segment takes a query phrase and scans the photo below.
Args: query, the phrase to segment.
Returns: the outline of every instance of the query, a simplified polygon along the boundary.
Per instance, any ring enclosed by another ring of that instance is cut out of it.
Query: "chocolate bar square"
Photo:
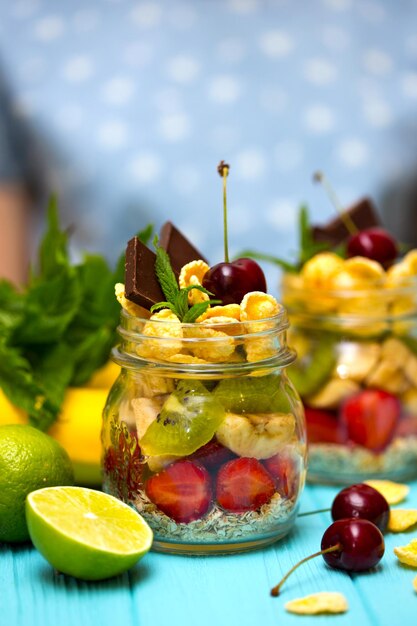
[[[312,235],[315,242],[325,242],[335,246],[339,245],[347,239],[350,233],[343,221],[342,217],[338,216],[333,219],[323,226],[312,226]],[[360,230],[363,230],[372,227],[381,225],[380,219],[372,202],[369,198],[363,198],[345,211],[350,217],[355,226]]]

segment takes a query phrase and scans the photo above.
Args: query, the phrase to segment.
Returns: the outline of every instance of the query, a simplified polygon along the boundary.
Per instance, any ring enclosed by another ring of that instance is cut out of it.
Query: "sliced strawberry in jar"
[[[316,409],[305,406],[305,412],[308,443],[344,443],[344,439],[340,427],[340,425],[335,414],[321,409]]]
[[[385,391],[378,389],[366,389],[346,400],[341,408],[340,415],[341,426],[345,429],[347,437],[353,442],[375,452],[384,450],[392,440],[401,416],[401,404],[397,397]]]
[[[225,510],[239,513],[258,509],[269,501],[276,491],[273,479],[261,463],[261,462],[254,458],[242,457],[230,461],[221,467],[218,474],[216,484],[216,498],[219,505]]]
[[[299,464],[294,457],[287,453],[283,452],[275,455],[270,458],[265,460],[263,463],[267,470],[274,480],[276,490],[282,497],[291,498],[295,496],[298,492],[300,479]]]
[[[193,453],[188,459],[199,462],[203,465],[210,471],[216,470],[220,468],[220,466],[235,457],[234,453],[224,446],[215,438],[213,439]]]
[[[163,512],[176,522],[187,523],[200,518],[208,511],[212,500],[211,480],[207,470],[202,466],[187,460],[182,460],[174,463],[162,471],[148,479],[145,486],[145,491],[150,500]]]

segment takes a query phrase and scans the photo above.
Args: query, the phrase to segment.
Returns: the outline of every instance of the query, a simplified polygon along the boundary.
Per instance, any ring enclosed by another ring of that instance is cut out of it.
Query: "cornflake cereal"
[[[286,603],[284,608],[290,613],[312,615],[321,614],[334,614],[343,613],[348,610],[348,603],[344,595],[338,592],[321,592],[309,595],[302,598],[295,599]]]
[[[405,564],[412,567],[417,567],[417,539],[415,539],[405,546],[395,547],[394,552],[397,557],[401,563]]]
[[[197,319],[197,322],[202,322],[209,319],[213,318],[222,317],[231,318],[240,321],[240,317],[241,311],[240,305],[236,304],[229,304],[225,305],[210,307]]]
[[[413,526],[417,523],[417,509],[392,509],[390,513],[388,525],[388,530],[391,532],[401,532]]]
[[[147,358],[163,359],[167,360],[171,356],[180,352],[182,347],[183,332],[179,318],[169,309],[162,309],[150,317],[143,330],[143,335],[156,338],[154,339],[144,340],[137,348],[138,355]],[[159,320],[171,323],[168,324],[164,323],[161,324],[157,323]],[[159,341],[167,338],[166,342]],[[168,340],[172,337],[172,341]]]
[[[222,362],[227,360],[231,356],[235,349],[234,340],[225,333],[201,325],[197,325],[192,328],[188,328],[184,330],[186,337],[201,339],[207,339],[207,341],[196,342],[192,345],[191,349],[194,355],[200,359],[204,359],[211,362]],[[212,339],[221,339],[221,341],[209,341]]]
[[[331,278],[343,269],[343,260],[337,254],[330,252],[324,252],[315,255],[315,256],[305,263],[301,271],[301,275],[304,283],[304,287],[310,289],[317,289],[324,290],[329,289]]]
[[[201,286],[205,274],[210,269],[207,263],[202,260],[195,260],[183,266],[179,276],[179,285],[181,289],[193,285],[197,285]],[[190,305],[209,300],[209,296],[197,289],[195,290],[190,290],[188,294],[188,301]]]
[[[391,505],[396,504],[404,500],[407,496],[409,492],[410,488],[406,485],[387,480],[373,479],[375,480],[369,480],[363,481],[378,491],[384,496],[390,506]]]
[[[129,300],[125,297],[125,285],[122,283],[115,283],[115,294],[118,301],[122,308],[127,311],[130,315],[138,317],[149,317],[149,312],[142,307]]]
[[[240,321],[259,320],[272,317],[278,314],[282,308],[281,306],[273,296],[264,292],[254,291],[255,292],[250,292],[245,295],[240,305]]]

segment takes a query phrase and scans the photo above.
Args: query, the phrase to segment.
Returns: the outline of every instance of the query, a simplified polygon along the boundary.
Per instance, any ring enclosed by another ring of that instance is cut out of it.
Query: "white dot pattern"
[[[229,193],[230,249],[255,248],[287,258],[297,248],[296,223],[299,203],[308,203],[315,223],[331,216],[332,210],[310,178],[316,169],[324,169],[344,203],[366,194],[379,199],[392,179],[399,181],[406,170],[412,170],[417,152],[417,2],[400,3],[396,0],[273,0],[231,0],[199,2],[184,0],[74,0],[60,3],[43,0],[15,0],[4,4],[0,23],[2,68],[13,79],[5,85],[14,121],[23,120],[40,140],[47,178],[62,195],[62,207],[71,206],[71,221],[77,221],[74,246],[93,245],[115,259],[128,238],[148,221],[158,225],[170,218],[214,261],[221,261],[221,182],[215,168],[220,158],[230,162]],[[0,180],[16,173],[15,156],[0,133]]]

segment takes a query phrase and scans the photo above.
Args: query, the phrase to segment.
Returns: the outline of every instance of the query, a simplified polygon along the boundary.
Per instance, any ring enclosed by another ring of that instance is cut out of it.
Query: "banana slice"
[[[340,379],[332,378],[319,392],[307,398],[307,404],[314,408],[335,409],[346,399],[360,390],[359,384],[352,380],[348,379]]]
[[[162,376],[146,374],[141,374],[141,375],[137,384],[138,395],[143,396],[145,398],[151,398],[165,394],[170,394],[175,388],[173,379]]]
[[[161,410],[163,405],[167,399],[168,395],[151,398],[142,397],[136,398],[131,401],[135,415],[138,438],[139,442],[149,427],[157,417]],[[154,472],[157,472],[165,468],[179,457],[163,455],[147,456],[146,461],[150,470]]]
[[[344,342],[340,344],[340,352],[334,373],[334,378],[349,379],[361,383],[367,377],[377,364],[379,358],[381,353],[381,346],[377,343],[362,343]]]
[[[409,351],[409,355],[404,364],[403,370],[408,380],[412,385],[413,387],[417,387],[417,358]]]
[[[405,392],[409,386],[409,382],[404,374],[395,362],[387,359],[383,359],[366,379],[365,384],[368,387],[378,388],[393,394],[400,394]]]
[[[295,431],[295,417],[291,414],[278,413],[270,414],[243,414],[227,413],[225,418],[216,432],[216,436],[219,442],[239,456],[265,459],[275,455],[292,439]]]
[[[405,392],[401,397],[401,401],[406,411],[412,415],[417,415],[417,388],[411,388]]]
[[[383,342],[382,346],[381,357],[386,360],[399,369],[403,368],[406,361],[411,354],[409,349],[405,346],[403,342],[395,338],[391,337]]]

